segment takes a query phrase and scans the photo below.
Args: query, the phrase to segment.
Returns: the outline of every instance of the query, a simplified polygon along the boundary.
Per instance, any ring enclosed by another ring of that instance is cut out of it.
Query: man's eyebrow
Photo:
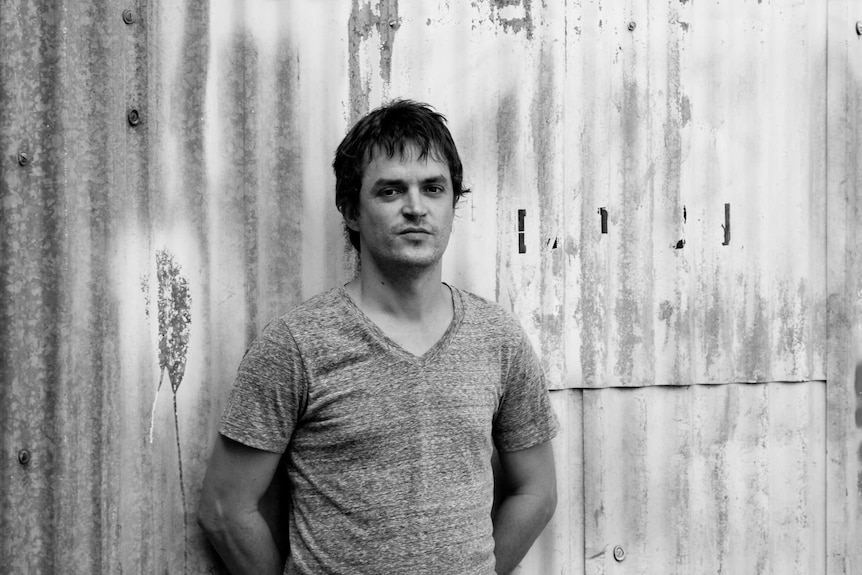
[[[374,182],[373,187],[390,186],[400,186],[405,184],[405,179],[395,178],[390,179],[386,178],[380,178]],[[424,185],[431,184],[439,184],[446,183],[448,180],[445,175],[438,175],[422,179],[420,183]]]

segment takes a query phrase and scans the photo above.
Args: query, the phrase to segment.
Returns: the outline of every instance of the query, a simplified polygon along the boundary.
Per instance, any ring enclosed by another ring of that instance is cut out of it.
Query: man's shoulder
[[[343,288],[339,287],[335,287],[317,294],[301,302],[278,318],[288,323],[292,321],[319,317],[327,315],[339,314],[339,309],[343,300]]]
[[[506,333],[520,333],[522,328],[520,323],[513,313],[507,310],[503,306],[496,302],[466,290],[452,286],[460,297],[464,310],[464,319],[485,329],[499,330]]]
[[[270,331],[274,329],[278,331],[289,331],[295,337],[299,334],[306,333],[310,331],[329,330],[343,321],[346,315],[344,307],[342,288],[332,288],[311,297],[294,306],[286,312],[272,319],[265,331]]]

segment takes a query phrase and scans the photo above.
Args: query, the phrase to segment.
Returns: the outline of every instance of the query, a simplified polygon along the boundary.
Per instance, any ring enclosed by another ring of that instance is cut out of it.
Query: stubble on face
[[[373,258],[375,265],[387,274],[414,275],[439,265],[448,243],[454,216],[453,191],[448,164],[437,159],[439,154],[432,154],[420,159],[416,146],[408,146],[403,153],[390,156],[377,148],[364,172],[355,219],[347,222],[349,226],[360,233],[362,259]]]

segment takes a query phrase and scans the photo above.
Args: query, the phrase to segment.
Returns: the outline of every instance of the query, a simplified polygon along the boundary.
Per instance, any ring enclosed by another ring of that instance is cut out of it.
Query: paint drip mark
[[[158,396],[166,372],[171,386],[173,398],[174,426],[178,460],[178,468],[183,514],[184,533],[186,543],[188,539],[187,506],[184,483],[178,415],[177,392],[182,382],[187,360],[191,318],[191,299],[188,281],[174,257],[166,248],[156,253],[158,288],[159,365],[160,369],[160,376],[152,408],[149,436],[149,443],[153,443],[155,412]],[[184,548],[184,573],[188,562],[187,544]]]

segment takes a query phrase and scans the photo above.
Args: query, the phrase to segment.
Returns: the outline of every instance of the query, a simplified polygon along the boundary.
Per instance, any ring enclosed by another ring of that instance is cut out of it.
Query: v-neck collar
[[[453,305],[453,317],[444,333],[423,355],[418,356],[408,351],[385,334],[380,327],[363,312],[348,294],[344,286],[338,288],[340,295],[346,306],[360,323],[365,326],[366,330],[388,350],[403,359],[418,365],[426,365],[435,359],[447,346],[457,331],[463,316],[463,304],[460,292],[455,288],[443,282],[450,291]]]

